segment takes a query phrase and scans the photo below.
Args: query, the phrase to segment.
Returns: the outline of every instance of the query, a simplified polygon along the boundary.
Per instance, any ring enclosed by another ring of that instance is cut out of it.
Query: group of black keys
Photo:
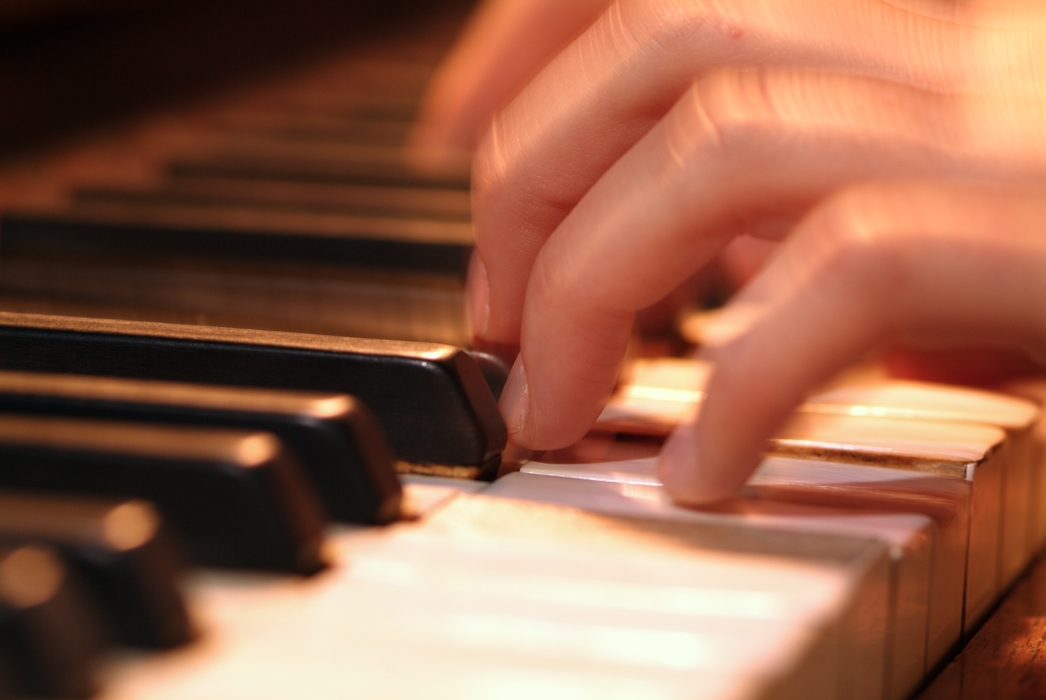
[[[324,568],[322,541],[326,521],[379,525],[399,518],[402,494],[398,471],[490,478],[498,469],[507,434],[495,403],[507,369],[495,358],[417,339],[365,339],[281,330],[279,319],[258,329],[28,312],[24,309],[63,308],[61,294],[83,280],[153,269],[166,280],[236,266],[238,281],[295,278],[304,283],[348,270],[365,282],[416,277],[433,289],[461,290],[469,247],[459,231],[469,223],[451,210],[467,199],[467,179],[414,175],[401,159],[397,140],[409,115],[382,115],[367,95],[340,88],[344,100],[323,111],[275,107],[277,123],[257,126],[248,140],[264,155],[235,153],[166,164],[167,183],[142,189],[82,191],[64,210],[5,212],[0,231],[0,260],[10,273],[0,285],[6,311],[0,311],[0,695],[83,697],[93,693],[92,660],[109,643],[164,649],[188,643],[195,633],[177,584],[183,563],[311,574]],[[352,284],[332,302],[352,310]],[[33,270],[33,283],[20,290],[18,270]],[[315,125],[298,129],[295,112]],[[381,69],[379,61],[361,64],[361,71]],[[340,155],[323,158],[324,143]],[[326,302],[309,288],[318,310]],[[270,224],[297,218],[302,226]],[[254,220],[229,214],[253,210]]]

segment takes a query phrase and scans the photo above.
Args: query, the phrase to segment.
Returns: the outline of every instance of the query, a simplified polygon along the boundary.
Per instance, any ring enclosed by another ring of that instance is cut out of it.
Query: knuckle
[[[912,262],[911,254],[914,232],[898,224],[890,212],[911,209],[897,200],[897,193],[887,188],[872,186],[860,186],[837,193],[815,216],[816,224],[813,228],[818,261],[817,269],[820,276],[841,280],[851,287],[858,287],[863,295],[887,301],[896,294],[901,294],[908,284]]]
[[[576,202],[572,179],[564,175],[564,168],[558,163],[546,164],[541,153],[534,154],[533,139],[528,138],[518,116],[503,113],[496,116],[474,154],[471,173],[471,209],[477,245],[486,245],[491,237],[507,241],[521,251],[528,250],[539,239],[545,237],[534,232],[567,215]]]
[[[694,154],[706,151],[735,153],[755,146],[760,136],[778,132],[781,121],[774,97],[777,81],[764,70],[725,69],[714,72],[695,81],[681,102],[678,117],[669,132],[677,150],[687,154]]]
[[[640,0],[642,1],[629,3],[623,7],[622,18],[632,30],[634,36],[643,43],[654,43],[662,47],[674,45],[685,35],[702,24],[705,12],[701,2],[673,2],[669,0]]]
[[[560,316],[570,316],[573,323],[581,323],[591,307],[586,287],[580,280],[582,274],[576,265],[566,256],[550,255],[547,250],[541,250],[533,267],[527,285],[527,304],[535,309],[553,311]]]
[[[495,118],[488,132],[478,147],[473,160],[471,175],[471,196],[474,209],[482,209],[499,199],[504,191],[507,180],[508,158],[503,150],[501,134],[503,129],[499,118]]]
[[[569,285],[566,281],[566,275],[555,273],[551,265],[546,263],[540,254],[533,268],[528,283],[527,295],[529,300],[540,307],[546,308],[550,305],[555,305],[565,294],[569,294]]]

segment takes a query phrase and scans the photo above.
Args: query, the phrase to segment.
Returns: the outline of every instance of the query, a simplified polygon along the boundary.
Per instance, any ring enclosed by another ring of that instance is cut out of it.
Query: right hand
[[[470,282],[474,330],[485,343],[521,346],[520,358],[502,398],[513,442],[540,450],[567,445],[585,434],[612,390],[636,312],[661,298],[741,233],[783,239],[798,221],[806,221],[794,246],[787,240],[778,265],[742,300],[770,306],[786,319],[789,300],[821,298],[831,293],[821,282],[839,279],[833,264],[901,265],[919,278],[910,327],[885,319],[874,298],[849,297],[830,325],[794,342],[787,367],[771,360],[784,347],[769,329],[790,333],[797,327],[765,316],[748,342],[727,353],[712,381],[698,428],[691,478],[667,479],[676,496],[691,503],[724,496],[753,469],[764,440],[811,386],[871,346],[923,330],[931,339],[962,312],[959,293],[943,299],[923,291],[942,287],[933,267],[907,268],[923,249],[947,258],[951,244],[963,249],[959,272],[986,283],[989,260],[1008,260],[1029,283],[1018,293],[996,284],[1001,309],[1040,293],[1034,277],[1041,260],[1027,218],[1018,231],[1022,253],[1008,257],[1006,237],[994,235],[990,222],[1036,194],[995,192],[997,187],[1046,184],[1046,6],[1013,0],[985,7],[934,0],[617,0],[497,115],[478,149],[473,178],[478,259]],[[1039,335],[1031,326],[1026,335],[1000,321],[996,337],[1014,344]],[[982,317],[951,340],[982,336],[991,322]],[[956,181],[987,183],[984,190],[954,187]],[[932,236],[933,246],[917,248],[922,236]],[[959,227],[952,236],[934,221]],[[1040,321],[1013,309],[1013,318]],[[793,312],[812,319],[800,304]],[[892,182],[918,180],[898,189]],[[903,231],[906,220],[920,230]]]

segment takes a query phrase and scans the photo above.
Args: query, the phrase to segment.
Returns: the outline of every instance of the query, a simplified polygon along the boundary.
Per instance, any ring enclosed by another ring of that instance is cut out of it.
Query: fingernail
[[[489,319],[489,285],[487,271],[477,251],[473,251],[470,261],[466,286],[468,321],[472,337],[486,337]]]
[[[516,434],[522,430],[525,424],[529,408],[529,392],[525,368],[520,354],[515,361],[503,390],[499,403],[499,407],[509,433]]]
[[[694,500],[694,488],[698,471],[700,467],[695,437],[696,432],[694,423],[686,423],[679,426],[670,436],[662,448],[657,462],[657,473],[663,484],[675,500],[686,501]]]

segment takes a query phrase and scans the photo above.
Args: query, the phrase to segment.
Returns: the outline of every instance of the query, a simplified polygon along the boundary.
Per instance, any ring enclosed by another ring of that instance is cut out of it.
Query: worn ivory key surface
[[[332,537],[335,564],[328,573],[307,581],[212,579],[197,581],[198,614],[213,632],[199,648],[148,662],[111,664],[104,698],[249,698],[256,700],[308,697],[443,698],[540,697],[752,699],[771,697],[840,697],[840,674],[860,666],[861,639],[881,638],[889,585],[885,548],[869,540],[821,535],[765,533],[742,527],[615,518],[570,509],[477,495],[459,495],[421,522],[379,531],[345,531]]]

